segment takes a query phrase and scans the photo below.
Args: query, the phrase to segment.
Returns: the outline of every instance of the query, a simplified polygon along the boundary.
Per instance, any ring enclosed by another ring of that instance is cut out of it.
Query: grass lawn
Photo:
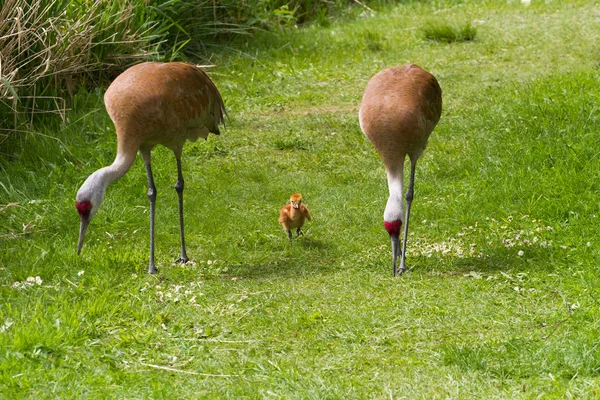
[[[91,223],[81,257],[76,254],[79,219],[73,203],[77,189],[92,171],[113,161],[116,146],[113,127],[102,105],[101,92],[78,96],[65,124],[48,124],[42,132],[61,141],[30,133],[17,157],[3,156],[0,174],[0,396],[7,398],[404,398],[408,399],[529,398],[600,398],[600,242],[598,234],[600,207],[600,70],[600,7],[594,1],[532,1],[528,7],[515,0],[411,2],[364,14],[355,20],[284,31],[278,37],[264,33],[238,51],[226,50],[216,56],[210,74],[223,95],[231,119],[221,135],[185,147],[183,160],[188,254],[194,261],[186,266],[172,265],[179,252],[175,159],[171,151],[159,147],[152,153],[157,190],[157,276],[146,275],[149,248],[147,187],[143,164],[139,158],[128,174],[109,188],[103,205]],[[444,93],[444,112],[418,165],[407,260],[411,272],[393,279],[389,238],[381,223],[388,192],[382,163],[358,126],[358,108],[366,81],[379,70],[411,61],[436,74]],[[295,190],[301,192],[313,217],[292,247],[277,221],[279,210]],[[452,42],[427,40],[435,26],[476,29],[474,40]]]

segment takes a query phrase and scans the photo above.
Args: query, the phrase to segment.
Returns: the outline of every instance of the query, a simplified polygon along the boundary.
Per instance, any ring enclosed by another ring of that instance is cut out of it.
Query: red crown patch
[[[82,216],[87,217],[89,214],[92,208],[91,202],[87,201],[79,203],[77,202],[75,203],[78,213]]]

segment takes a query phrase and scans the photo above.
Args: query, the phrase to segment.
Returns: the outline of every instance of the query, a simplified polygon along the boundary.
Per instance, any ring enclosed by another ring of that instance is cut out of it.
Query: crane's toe
[[[184,264],[188,262],[189,260],[190,259],[186,256],[181,256],[174,262],[177,264]]]
[[[151,264],[148,269],[148,273],[153,275],[157,273],[158,271],[158,270],[155,265]]]

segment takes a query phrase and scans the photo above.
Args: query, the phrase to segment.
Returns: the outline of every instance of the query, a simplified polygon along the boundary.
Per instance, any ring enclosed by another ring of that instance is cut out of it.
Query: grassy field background
[[[240,49],[216,53],[209,73],[222,93],[231,118],[220,136],[185,146],[184,167],[188,254],[194,263],[173,266],[179,250],[175,161],[171,151],[159,147],[152,153],[157,192],[157,276],[146,275],[148,255],[148,206],[145,170],[138,159],[128,174],[109,188],[103,205],[91,224],[81,257],[75,253],[79,219],[73,205],[77,188],[92,171],[113,161],[115,150],[114,129],[102,105],[102,90],[78,95],[65,123],[48,123],[40,134],[25,134],[21,154],[1,160],[0,180],[0,395],[7,398],[429,398],[600,398],[599,193],[600,8],[594,1],[532,1],[528,7],[516,1],[408,2],[327,25],[260,33]],[[358,126],[357,110],[366,81],[379,70],[407,62],[417,63],[437,76],[444,93],[444,113],[418,166],[407,261],[411,271],[397,279],[392,278],[390,243],[381,221],[388,193],[382,164]],[[292,247],[277,222],[278,212],[293,191],[300,191],[314,218]],[[462,27],[469,24],[477,30],[473,41],[449,43],[426,40],[426,26]]]

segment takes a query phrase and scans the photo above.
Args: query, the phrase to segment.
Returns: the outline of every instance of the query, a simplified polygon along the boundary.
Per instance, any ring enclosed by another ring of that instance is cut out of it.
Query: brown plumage
[[[154,261],[154,216],[156,193],[151,166],[151,151],[154,146],[160,144],[169,148],[175,153],[178,171],[178,178],[175,186],[179,199],[179,214],[181,245],[180,263],[188,261],[185,247],[183,213],[183,194],[184,184],[181,168],[181,157],[183,146],[186,140],[195,141],[201,137],[206,139],[209,133],[219,134],[219,124],[224,122],[225,108],[220,94],[215,85],[203,71],[192,65],[178,62],[168,63],[147,62],[133,66],[118,76],[105,93],[104,100],[107,111],[115,126],[117,138],[117,155],[112,165],[99,169],[89,176],[79,190],[76,197],[76,205],[81,221],[78,248],[78,254],[82,248],[84,236],[90,221],[102,202],[107,186],[127,172],[135,160],[136,154],[139,150],[145,164],[148,177],[150,208],[150,259],[149,272],[154,274],[157,270]]]
[[[392,244],[394,275],[405,271],[405,256],[410,208],[414,194],[414,182],[416,163],[426,146],[430,134],[440,119],[442,107],[442,91],[434,75],[413,64],[408,64],[403,66],[384,70],[375,75],[368,83],[364,93],[359,113],[361,129],[377,150],[384,163],[388,181],[389,196],[384,213],[384,225],[390,236]],[[403,216],[402,203],[404,181],[403,172],[404,162],[407,154],[411,162],[410,182],[406,195],[406,214]],[[396,264],[399,253],[399,232],[404,222],[403,246],[401,254],[401,264],[398,270]]]
[[[307,207],[302,202],[302,197],[300,193],[291,194],[290,203],[285,205],[281,210],[279,220],[283,228],[287,231],[290,242],[292,244],[292,230],[297,228],[297,233],[296,237],[303,235],[301,229],[304,224],[306,219],[311,221],[311,216]]]

